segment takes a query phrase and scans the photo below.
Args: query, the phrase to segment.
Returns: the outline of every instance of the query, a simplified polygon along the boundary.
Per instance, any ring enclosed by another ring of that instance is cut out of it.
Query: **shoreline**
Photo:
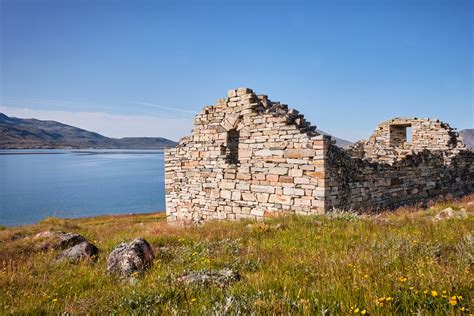
[[[36,222],[17,225],[10,225],[0,224],[0,230],[10,229],[23,228],[31,226],[39,225],[53,221],[54,222],[58,221],[71,222],[92,222],[98,220],[114,219],[133,218],[143,217],[166,218],[166,211],[164,210],[162,211],[146,213],[139,213],[117,214],[108,214],[92,216],[74,217],[63,217],[49,216],[42,219]]]

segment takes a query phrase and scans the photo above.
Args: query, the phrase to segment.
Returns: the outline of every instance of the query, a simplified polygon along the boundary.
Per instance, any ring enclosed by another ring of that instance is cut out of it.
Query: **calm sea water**
[[[33,223],[50,216],[70,218],[110,214],[142,213],[164,211],[165,205],[163,161],[163,153],[158,151],[88,150],[0,150],[0,225],[12,226]]]

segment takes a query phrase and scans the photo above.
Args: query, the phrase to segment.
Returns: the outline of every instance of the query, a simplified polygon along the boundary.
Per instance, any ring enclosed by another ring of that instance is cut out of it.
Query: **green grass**
[[[359,216],[352,214],[340,214],[305,217],[291,216],[268,219],[265,223],[237,222],[208,223],[199,227],[176,227],[167,225],[164,216],[160,214],[125,216],[109,216],[72,220],[49,218],[35,225],[0,229],[0,314],[19,313],[67,313],[168,314],[173,313],[199,315],[204,314],[363,314],[379,315],[402,314],[468,314],[474,312],[473,283],[474,253],[474,218],[473,195],[460,201],[442,202],[427,210],[406,208],[376,216]],[[24,237],[49,229],[78,232],[96,244],[101,250],[98,262],[94,265],[86,264],[55,263],[54,258],[58,253],[36,250],[35,241]],[[157,256],[154,266],[136,282],[127,282],[106,274],[106,257],[118,243],[142,236],[151,243]],[[187,271],[225,268],[237,269],[241,274],[242,280],[224,287],[183,285],[177,281],[177,277]],[[432,222],[433,216],[448,205],[456,209],[465,208],[469,214],[467,218]],[[285,224],[283,229],[274,229],[277,223]]]

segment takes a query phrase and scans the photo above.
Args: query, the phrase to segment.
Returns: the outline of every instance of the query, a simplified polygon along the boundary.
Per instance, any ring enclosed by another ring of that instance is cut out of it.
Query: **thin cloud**
[[[21,107],[28,106],[26,107],[49,106],[64,108],[73,109],[77,110],[82,108],[109,109],[115,108],[114,106],[105,104],[101,104],[86,102],[82,102],[62,100],[53,99],[33,98],[29,98],[10,96],[8,96],[3,98],[4,103],[8,103],[10,106]],[[198,111],[194,110],[174,108],[172,107],[158,105],[146,102],[135,101],[131,103],[148,107],[181,113],[191,114],[195,115]]]
[[[137,101],[133,103],[137,104],[155,108],[168,110],[171,111],[179,112],[182,113],[195,114],[199,111],[188,110],[175,108],[164,106],[149,103],[143,102],[139,102]]]
[[[12,96],[7,96],[2,99],[3,103],[7,103],[11,106],[22,106],[35,107],[39,106],[50,107],[55,107],[71,109],[90,108],[113,108],[113,106],[104,104],[100,104],[87,102],[83,102],[63,100],[52,99],[34,98],[16,97]]]

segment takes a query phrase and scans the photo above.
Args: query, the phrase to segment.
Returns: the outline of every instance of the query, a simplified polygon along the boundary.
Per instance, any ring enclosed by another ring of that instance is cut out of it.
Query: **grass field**
[[[363,314],[367,315],[416,314],[426,315],[441,314],[474,314],[474,236],[474,194],[459,201],[440,202],[429,209],[404,208],[376,216],[361,216],[351,213],[338,213],[315,217],[291,216],[268,219],[263,223],[239,222],[216,222],[186,228],[167,225],[163,214],[123,216],[109,216],[71,220],[51,218],[34,225],[12,228],[0,228],[0,314],[19,313],[62,313],[83,314],[87,313],[148,314],[307,314]],[[57,263],[54,259],[58,252],[36,250],[35,241],[27,237],[44,230],[59,230],[80,233],[98,246],[101,251],[97,264],[83,263],[76,265],[65,262]],[[134,282],[126,282],[106,273],[106,257],[118,243],[142,236],[153,246],[157,259],[151,269]],[[225,267],[235,269],[242,275],[241,280],[223,287],[215,285],[185,285],[177,281],[177,277],[187,271],[217,269]],[[449,206],[456,210],[465,208],[469,217],[462,219],[448,219],[433,223],[434,214]]]

